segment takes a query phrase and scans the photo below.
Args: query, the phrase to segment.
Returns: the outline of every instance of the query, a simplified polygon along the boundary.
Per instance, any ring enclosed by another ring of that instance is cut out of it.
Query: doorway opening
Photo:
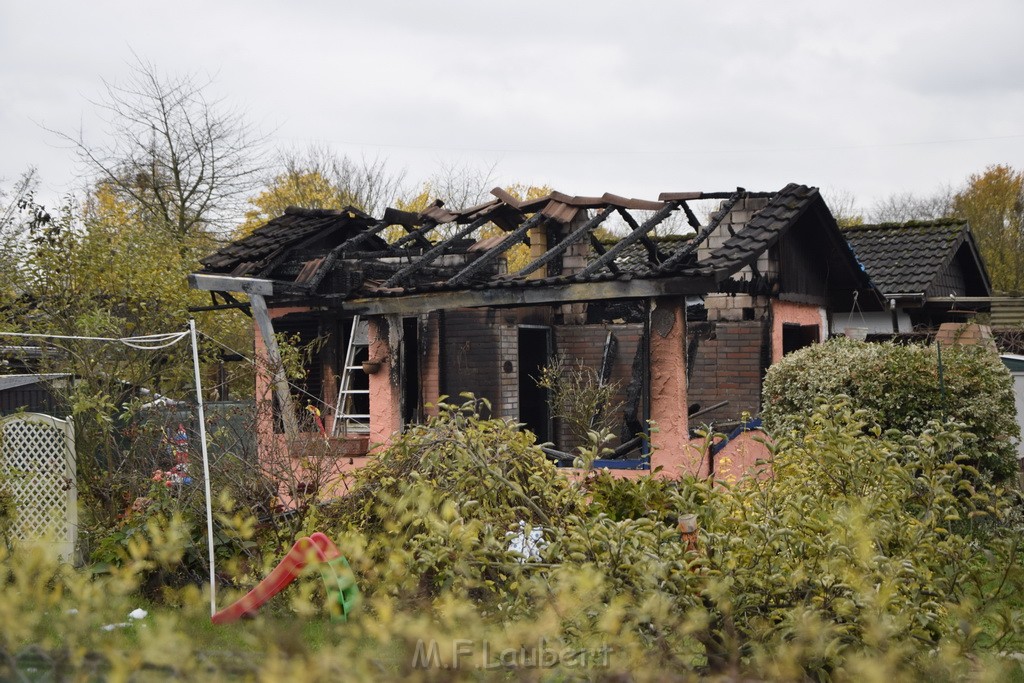
[[[402,398],[402,418],[405,425],[419,422],[422,417],[422,406],[420,382],[419,327],[418,318],[403,318],[402,341],[402,381],[403,385]]]
[[[550,328],[528,327],[520,327],[518,331],[518,360],[519,364],[518,387],[519,421],[534,433],[539,443],[551,441],[552,434],[549,391],[537,384],[543,369],[549,364],[551,352],[551,332]]]

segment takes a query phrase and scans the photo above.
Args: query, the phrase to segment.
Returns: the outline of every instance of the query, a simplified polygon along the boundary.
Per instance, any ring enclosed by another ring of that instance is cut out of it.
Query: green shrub
[[[439,415],[406,430],[380,456],[357,473],[352,489],[345,497],[321,511],[321,517],[311,522],[340,534],[358,534],[362,539],[350,538],[350,543],[369,544],[367,563],[359,568],[371,577],[370,585],[385,585],[393,595],[409,598],[430,598],[445,590],[482,600],[519,582],[518,558],[509,553],[507,534],[518,529],[521,521],[547,530],[566,523],[567,517],[584,509],[580,487],[561,475],[535,442],[532,434],[505,420],[481,418],[476,400],[469,398],[463,405],[439,404]]]
[[[937,347],[866,343],[839,337],[790,354],[770,368],[763,383],[763,417],[767,431],[777,436],[801,421],[820,403],[835,403],[841,395],[849,397],[855,408],[864,409],[883,430],[894,429],[913,434],[920,434],[930,422],[951,420],[964,424],[975,438],[965,440],[963,450],[980,470],[991,475],[995,481],[1003,481],[1015,474],[1018,468],[1014,440],[1019,437],[1011,376],[995,354],[979,346],[956,346],[942,349],[942,371],[944,388],[940,385]]]
[[[592,501],[589,510],[592,515],[602,513],[616,521],[646,517],[652,517],[669,523],[674,526],[676,517],[680,514],[680,510],[676,509],[677,502],[674,493],[678,483],[659,476],[645,476],[635,479],[616,476],[607,470],[596,470],[589,475],[585,485]]]
[[[471,405],[443,408],[439,417],[409,432],[358,481],[353,498],[307,522],[333,536],[354,570],[365,603],[346,624],[329,623],[315,570],[263,609],[255,620],[211,628],[200,584],[184,587],[140,624],[109,632],[101,629],[137,606],[140,581],[184,557],[190,533],[177,517],[152,516],[143,532],[124,541],[125,559],[104,576],[49,564],[19,548],[10,556],[0,547],[0,622],[0,679],[15,679],[25,669],[61,678],[131,680],[162,675],[193,679],[400,680],[722,680],[1006,680],[1023,669],[998,653],[1024,650],[1024,568],[1019,561],[1022,528],[1009,495],[948,454],[962,449],[958,425],[926,425],[919,435],[881,431],[866,411],[853,411],[848,403],[820,407],[774,441],[775,478],[724,486],[699,480],[587,482],[603,499],[585,507],[588,488],[552,470],[530,438],[521,438],[513,424],[479,418]],[[545,526],[540,558],[524,561],[509,551],[507,533],[520,521]],[[698,514],[701,532],[697,550],[690,550],[662,516],[668,511]],[[540,645],[563,657],[545,664],[527,660]],[[417,660],[416,653],[436,640],[439,660]],[[456,644],[469,642],[472,654],[458,662]],[[240,593],[222,590],[217,605],[224,607]],[[513,652],[507,667],[498,657]],[[574,653],[587,653],[586,668]]]

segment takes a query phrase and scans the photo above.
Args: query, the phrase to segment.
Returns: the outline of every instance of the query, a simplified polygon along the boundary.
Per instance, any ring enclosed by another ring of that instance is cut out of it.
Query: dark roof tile
[[[957,221],[938,221],[929,223],[917,222],[901,224],[866,225],[844,228],[843,233],[875,287],[884,294],[925,294],[936,278],[949,263],[958,247],[966,237],[968,229],[965,223]]]

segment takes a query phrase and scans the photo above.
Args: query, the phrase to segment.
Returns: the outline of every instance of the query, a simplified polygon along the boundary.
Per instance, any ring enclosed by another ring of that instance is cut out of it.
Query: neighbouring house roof
[[[968,225],[961,221],[943,221],[854,226],[843,228],[844,234],[875,287],[886,297],[915,296],[922,298],[953,295],[968,296],[988,296],[990,292],[989,280]]]
[[[657,200],[633,199],[607,193],[598,197],[571,196],[558,192],[523,202],[497,187],[491,201],[459,211],[448,210],[440,201],[418,213],[388,209],[379,220],[352,209],[337,211],[288,209],[285,214],[203,260],[203,274],[272,280],[275,299],[318,297],[339,307],[359,313],[411,312],[476,305],[523,305],[559,301],[697,294],[714,291],[771,247],[813,207],[817,222],[809,229],[836,233],[830,240],[841,247],[837,262],[850,272],[850,282],[867,284],[816,188],[791,183],[778,192],[663,192]],[[504,272],[504,255],[517,244],[528,244],[537,230],[547,230],[550,237],[543,251],[534,248],[529,264],[515,273]],[[684,215],[693,232],[681,239],[660,239],[653,236],[657,226],[676,211]],[[629,232],[612,243],[603,243],[593,232],[615,213],[629,226]],[[688,203],[705,199],[721,200],[721,208],[702,225]],[[724,223],[739,225],[725,240],[711,244],[707,238]],[[478,241],[473,235],[485,225],[497,225],[504,233]],[[744,221],[730,221],[734,209],[753,213]],[[749,199],[762,200],[752,209],[744,201]],[[583,259],[574,245],[583,245]],[[394,240],[395,229],[405,234]],[[387,229],[390,241],[381,238]]]

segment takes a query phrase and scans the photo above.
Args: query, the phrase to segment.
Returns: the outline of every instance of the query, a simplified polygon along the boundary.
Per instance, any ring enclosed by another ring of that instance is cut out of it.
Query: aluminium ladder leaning
[[[368,323],[356,315],[353,319],[340,379],[339,388],[331,431],[332,437],[351,433],[369,433],[369,411],[358,412],[357,403],[368,404],[369,388],[358,388],[354,380],[366,376],[361,363],[356,360],[363,350],[369,348],[368,331]],[[366,397],[365,402],[358,399]]]

